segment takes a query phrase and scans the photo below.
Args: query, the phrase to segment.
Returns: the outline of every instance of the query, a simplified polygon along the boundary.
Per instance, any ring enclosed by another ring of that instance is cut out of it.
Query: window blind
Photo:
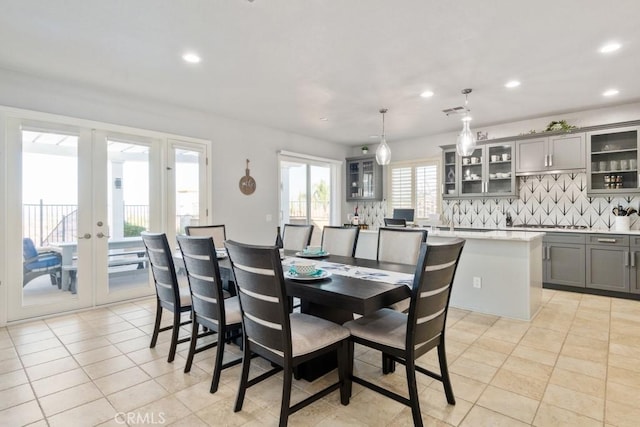
[[[423,219],[427,218],[431,214],[439,213],[439,162],[436,160],[425,160],[422,161],[392,165],[390,167],[390,189],[389,206],[390,210],[397,208],[415,208],[415,217]]]

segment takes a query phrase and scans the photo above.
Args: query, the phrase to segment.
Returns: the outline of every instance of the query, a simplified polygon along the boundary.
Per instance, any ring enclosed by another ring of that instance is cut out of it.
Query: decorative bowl
[[[291,265],[291,267],[296,274],[303,275],[310,275],[316,272],[316,262],[311,262],[299,261]]]

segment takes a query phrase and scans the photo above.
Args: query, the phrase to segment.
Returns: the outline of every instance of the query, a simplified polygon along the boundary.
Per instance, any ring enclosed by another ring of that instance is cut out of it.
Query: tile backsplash
[[[587,196],[587,177],[585,172],[528,176],[517,178],[518,196],[509,198],[478,198],[442,200],[442,223],[448,224],[451,217],[451,205],[456,202],[461,210],[456,209],[455,225],[465,227],[501,228],[506,226],[506,213],[510,211],[514,224],[574,225],[602,229],[610,229],[614,227],[615,217],[612,212],[613,207],[621,205],[625,208],[630,206],[640,211],[640,196],[594,197]],[[360,220],[374,229],[383,225],[383,220],[387,213],[386,201],[357,202]],[[630,217],[631,229],[640,230],[640,221],[638,215],[634,214]],[[356,203],[347,203],[349,215],[354,212]]]
[[[511,198],[484,198],[443,200],[442,213],[442,223],[450,223],[452,205],[458,204],[460,213],[456,207],[455,226],[495,228],[506,226],[506,213],[510,212],[515,225],[521,224],[568,225],[585,226],[590,228],[613,229],[615,218],[611,210],[620,204],[624,208],[630,206],[638,210],[640,196],[592,197],[587,196],[587,173],[566,173],[561,174],[527,176],[516,178],[520,196]],[[630,217],[631,229],[640,229],[640,222],[635,214]]]

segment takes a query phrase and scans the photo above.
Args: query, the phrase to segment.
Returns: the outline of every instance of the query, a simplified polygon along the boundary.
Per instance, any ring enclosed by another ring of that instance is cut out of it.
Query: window
[[[390,211],[395,208],[415,208],[415,219],[426,219],[431,214],[435,214],[439,213],[440,207],[439,187],[440,167],[439,160],[435,159],[427,159],[419,161],[394,164],[390,166],[389,179],[390,180],[389,205]]]

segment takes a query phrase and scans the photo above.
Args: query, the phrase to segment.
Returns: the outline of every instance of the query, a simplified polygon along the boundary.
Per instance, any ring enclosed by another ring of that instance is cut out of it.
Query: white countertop
[[[489,233],[497,231],[506,232],[529,232],[539,233],[552,232],[590,234],[610,234],[633,235],[640,235],[640,230],[631,230],[625,231],[609,230],[605,228],[572,229],[559,227],[555,228],[518,227],[518,225],[507,229],[485,228],[473,228],[479,231],[461,231],[456,228],[454,232],[467,233]],[[370,230],[361,230],[361,233],[377,233],[378,229],[372,229]],[[438,230],[432,231],[430,226],[420,227],[428,230],[429,234],[436,233]],[[468,229],[473,227],[460,226],[460,228]],[[449,227],[446,225],[441,225],[437,227]],[[443,232],[449,232],[449,230],[439,230]]]
[[[488,231],[485,229],[478,229],[478,231],[466,231],[456,230],[452,231],[448,230],[432,230],[428,228],[424,228],[428,231],[428,236],[441,237],[448,237],[452,238],[456,237],[466,239],[493,240],[518,241],[523,241],[527,242],[542,238],[545,233],[539,229],[535,229],[534,231],[520,230],[508,231],[491,229],[493,230]],[[361,230],[361,233],[372,234],[377,234],[379,230]]]

